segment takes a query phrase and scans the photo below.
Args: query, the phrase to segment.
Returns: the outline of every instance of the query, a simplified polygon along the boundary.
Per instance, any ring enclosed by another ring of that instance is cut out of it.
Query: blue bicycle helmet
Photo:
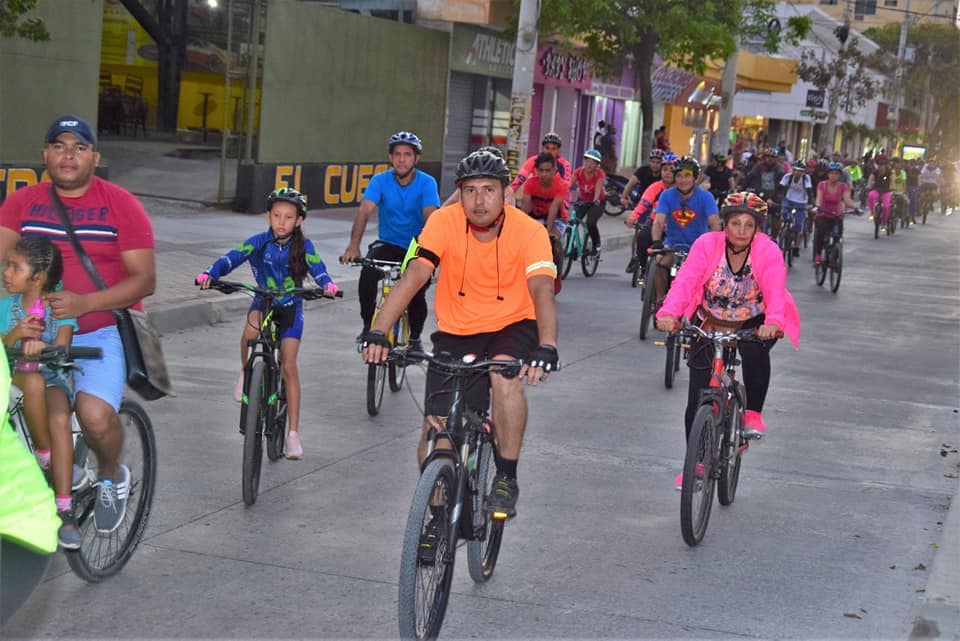
[[[662,164],[673,164],[677,161],[678,157],[672,152],[667,151],[662,154]]]
[[[842,171],[843,167],[841,163],[837,162],[830,162],[828,165],[828,171]]]
[[[393,148],[399,144],[404,144],[413,148],[416,154],[422,153],[422,145],[421,141],[417,135],[411,132],[401,131],[392,135],[388,142],[388,152],[392,154]]]
[[[599,151],[595,149],[590,149],[584,153],[584,158],[593,160],[599,163],[603,160]]]

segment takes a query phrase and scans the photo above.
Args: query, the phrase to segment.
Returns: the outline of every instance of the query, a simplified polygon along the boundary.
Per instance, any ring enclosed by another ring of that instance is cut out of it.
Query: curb
[[[178,303],[165,304],[152,308],[148,305],[146,312],[150,320],[161,334],[167,334],[207,325],[211,325],[235,319],[249,308],[250,301],[247,296],[221,296],[217,298],[211,295]],[[603,241],[604,251],[611,251],[631,246],[632,235],[628,232],[610,236]],[[340,288],[344,291],[344,298],[355,298],[357,294],[357,281],[353,280]]]
[[[913,623],[913,628],[908,639],[912,641],[926,641],[936,639],[960,639],[960,558],[960,489],[960,480],[953,498],[943,527],[940,546],[934,560],[921,605]]]

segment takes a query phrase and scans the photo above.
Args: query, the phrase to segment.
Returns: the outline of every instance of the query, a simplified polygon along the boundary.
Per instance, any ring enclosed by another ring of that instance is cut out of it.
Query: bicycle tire
[[[675,350],[674,363],[674,373],[679,372],[681,359],[683,357],[685,357],[686,351],[686,347],[688,344],[688,338],[683,338],[677,341],[677,349]]]
[[[248,405],[246,409],[246,422],[244,428],[244,438],[242,468],[242,490],[243,500],[246,505],[253,505],[257,499],[263,454],[263,441],[266,413],[263,385],[265,365],[263,361],[259,359],[253,363],[250,372],[250,379],[248,388]]]
[[[657,267],[656,260],[649,260],[643,290],[643,298],[639,336],[640,340],[646,340],[647,331],[651,318],[653,314],[654,300],[656,296],[656,288],[654,283],[653,272]]]
[[[618,216],[624,212],[625,208],[620,201],[620,196],[616,189],[611,188],[607,190],[603,208],[605,214],[614,217]]]
[[[420,563],[420,547],[421,537],[431,514],[431,503],[437,491],[443,495],[445,518],[441,528],[446,534],[450,531],[449,518],[454,508],[453,502],[455,476],[451,461],[439,459],[430,463],[423,472],[415,490],[405,529],[401,558],[398,595],[398,618],[400,637],[405,640],[435,639],[440,631],[450,593],[456,548],[456,541],[449,541],[444,545],[439,545],[433,565],[425,565]],[[427,612],[419,612],[417,608],[423,608]]]
[[[834,245],[828,254],[829,258],[830,286],[831,292],[836,293],[840,286],[842,271],[842,251],[839,245]]]
[[[875,208],[874,215],[874,238],[877,239],[879,238],[880,222],[880,217],[879,213]]]
[[[664,382],[666,389],[672,389],[674,380],[675,368],[675,355],[678,349],[677,342],[677,334],[670,334],[665,341],[666,354],[666,358]]]
[[[698,409],[692,424],[685,457],[681,494],[681,531],[684,541],[691,547],[699,544],[706,532],[712,507],[715,484],[714,472],[717,450],[717,425],[719,418],[712,403],[705,403]],[[698,462],[704,467],[701,475],[697,474]]]
[[[720,464],[720,476],[717,490],[719,503],[723,506],[729,506],[735,501],[741,466],[742,455],[739,450],[742,442],[742,408],[738,400],[735,398],[731,401],[734,405],[730,425],[725,425],[723,440],[723,454]],[[738,383],[740,398],[746,398],[743,383]]]
[[[481,440],[476,456],[476,466],[472,475],[475,489],[468,499],[472,501],[472,512],[474,533],[482,533],[467,542],[467,556],[469,573],[474,582],[481,583],[488,581],[492,577],[498,558],[501,545],[504,526],[504,520],[494,520],[484,508],[484,498],[492,492],[496,476],[496,443],[491,439]]]
[[[595,248],[592,238],[587,234],[583,243],[583,250],[580,259],[582,272],[585,277],[591,277],[596,273],[599,262],[599,255],[594,252]]]
[[[385,384],[385,380],[387,376],[387,367],[382,365],[374,364],[369,364],[368,369],[366,399],[366,406],[369,416],[375,416],[379,413],[382,402]]]
[[[274,404],[268,406],[268,417],[267,424],[271,426],[271,433],[266,439],[267,458],[271,461],[275,461],[283,457],[286,431],[286,425],[288,417],[284,383],[282,374],[278,373],[279,382],[277,388],[277,396]]]
[[[818,286],[823,286],[826,279],[828,268],[827,260],[829,256],[829,248],[821,250],[820,261],[819,263],[815,265],[815,279]]]
[[[575,258],[576,247],[573,237],[573,225],[568,225],[564,230],[561,239],[561,246],[564,250],[563,269],[560,278],[565,279],[570,271]]]
[[[127,510],[122,523],[113,533],[99,534],[94,526],[93,510],[97,495],[97,486],[91,486],[74,494],[74,503],[81,535],[81,549],[67,552],[66,557],[73,572],[87,582],[98,583],[118,573],[130,559],[141,540],[149,519],[156,485],[156,443],[151,421],[141,406],[133,400],[124,399],[118,413],[125,438],[120,461],[130,469]],[[77,442],[85,444],[75,449],[83,458],[78,464],[85,466],[91,463],[89,457],[95,458],[82,439]]]

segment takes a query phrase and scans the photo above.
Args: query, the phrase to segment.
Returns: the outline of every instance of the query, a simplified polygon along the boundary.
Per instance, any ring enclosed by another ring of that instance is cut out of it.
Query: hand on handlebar
[[[335,282],[330,282],[325,285],[323,289],[324,296],[332,298],[337,296],[337,293],[341,291]]]
[[[782,333],[779,327],[775,324],[764,323],[756,329],[755,334],[758,339],[765,340],[770,340],[782,336]]]
[[[664,332],[673,333],[679,329],[680,329],[680,323],[676,317],[668,315],[665,315],[656,319],[656,324],[657,328]]]
[[[196,276],[195,281],[195,285],[197,285],[202,289],[207,289],[210,287],[211,279],[210,275],[204,272],[201,272]]]
[[[386,361],[390,353],[391,347],[389,340],[384,332],[377,330],[367,330],[361,335],[359,347],[363,361],[370,364],[382,363]]]
[[[521,379],[526,377],[528,385],[536,385],[542,381],[546,381],[550,373],[560,369],[560,363],[557,348],[551,345],[541,345],[532,353],[529,362],[525,363],[519,374]]]
[[[345,264],[354,262],[361,258],[359,246],[349,245],[339,259],[340,264]]]

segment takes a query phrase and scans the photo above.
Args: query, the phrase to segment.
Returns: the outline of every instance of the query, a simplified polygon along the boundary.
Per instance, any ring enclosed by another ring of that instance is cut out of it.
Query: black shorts
[[[504,354],[514,358],[528,360],[531,354],[539,345],[538,328],[535,320],[526,319],[509,325],[498,331],[462,336],[438,331],[431,335],[434,355],[446,352],[457,360],[468,354],[475,354],[481,360]],[[428,415],[447,416],[455,379],[431,366],[426,376],[425,410]],[[483,375],[467,380],[464,400],[469,407],[480,410],[487,410],[490,401],[489,376]]]

